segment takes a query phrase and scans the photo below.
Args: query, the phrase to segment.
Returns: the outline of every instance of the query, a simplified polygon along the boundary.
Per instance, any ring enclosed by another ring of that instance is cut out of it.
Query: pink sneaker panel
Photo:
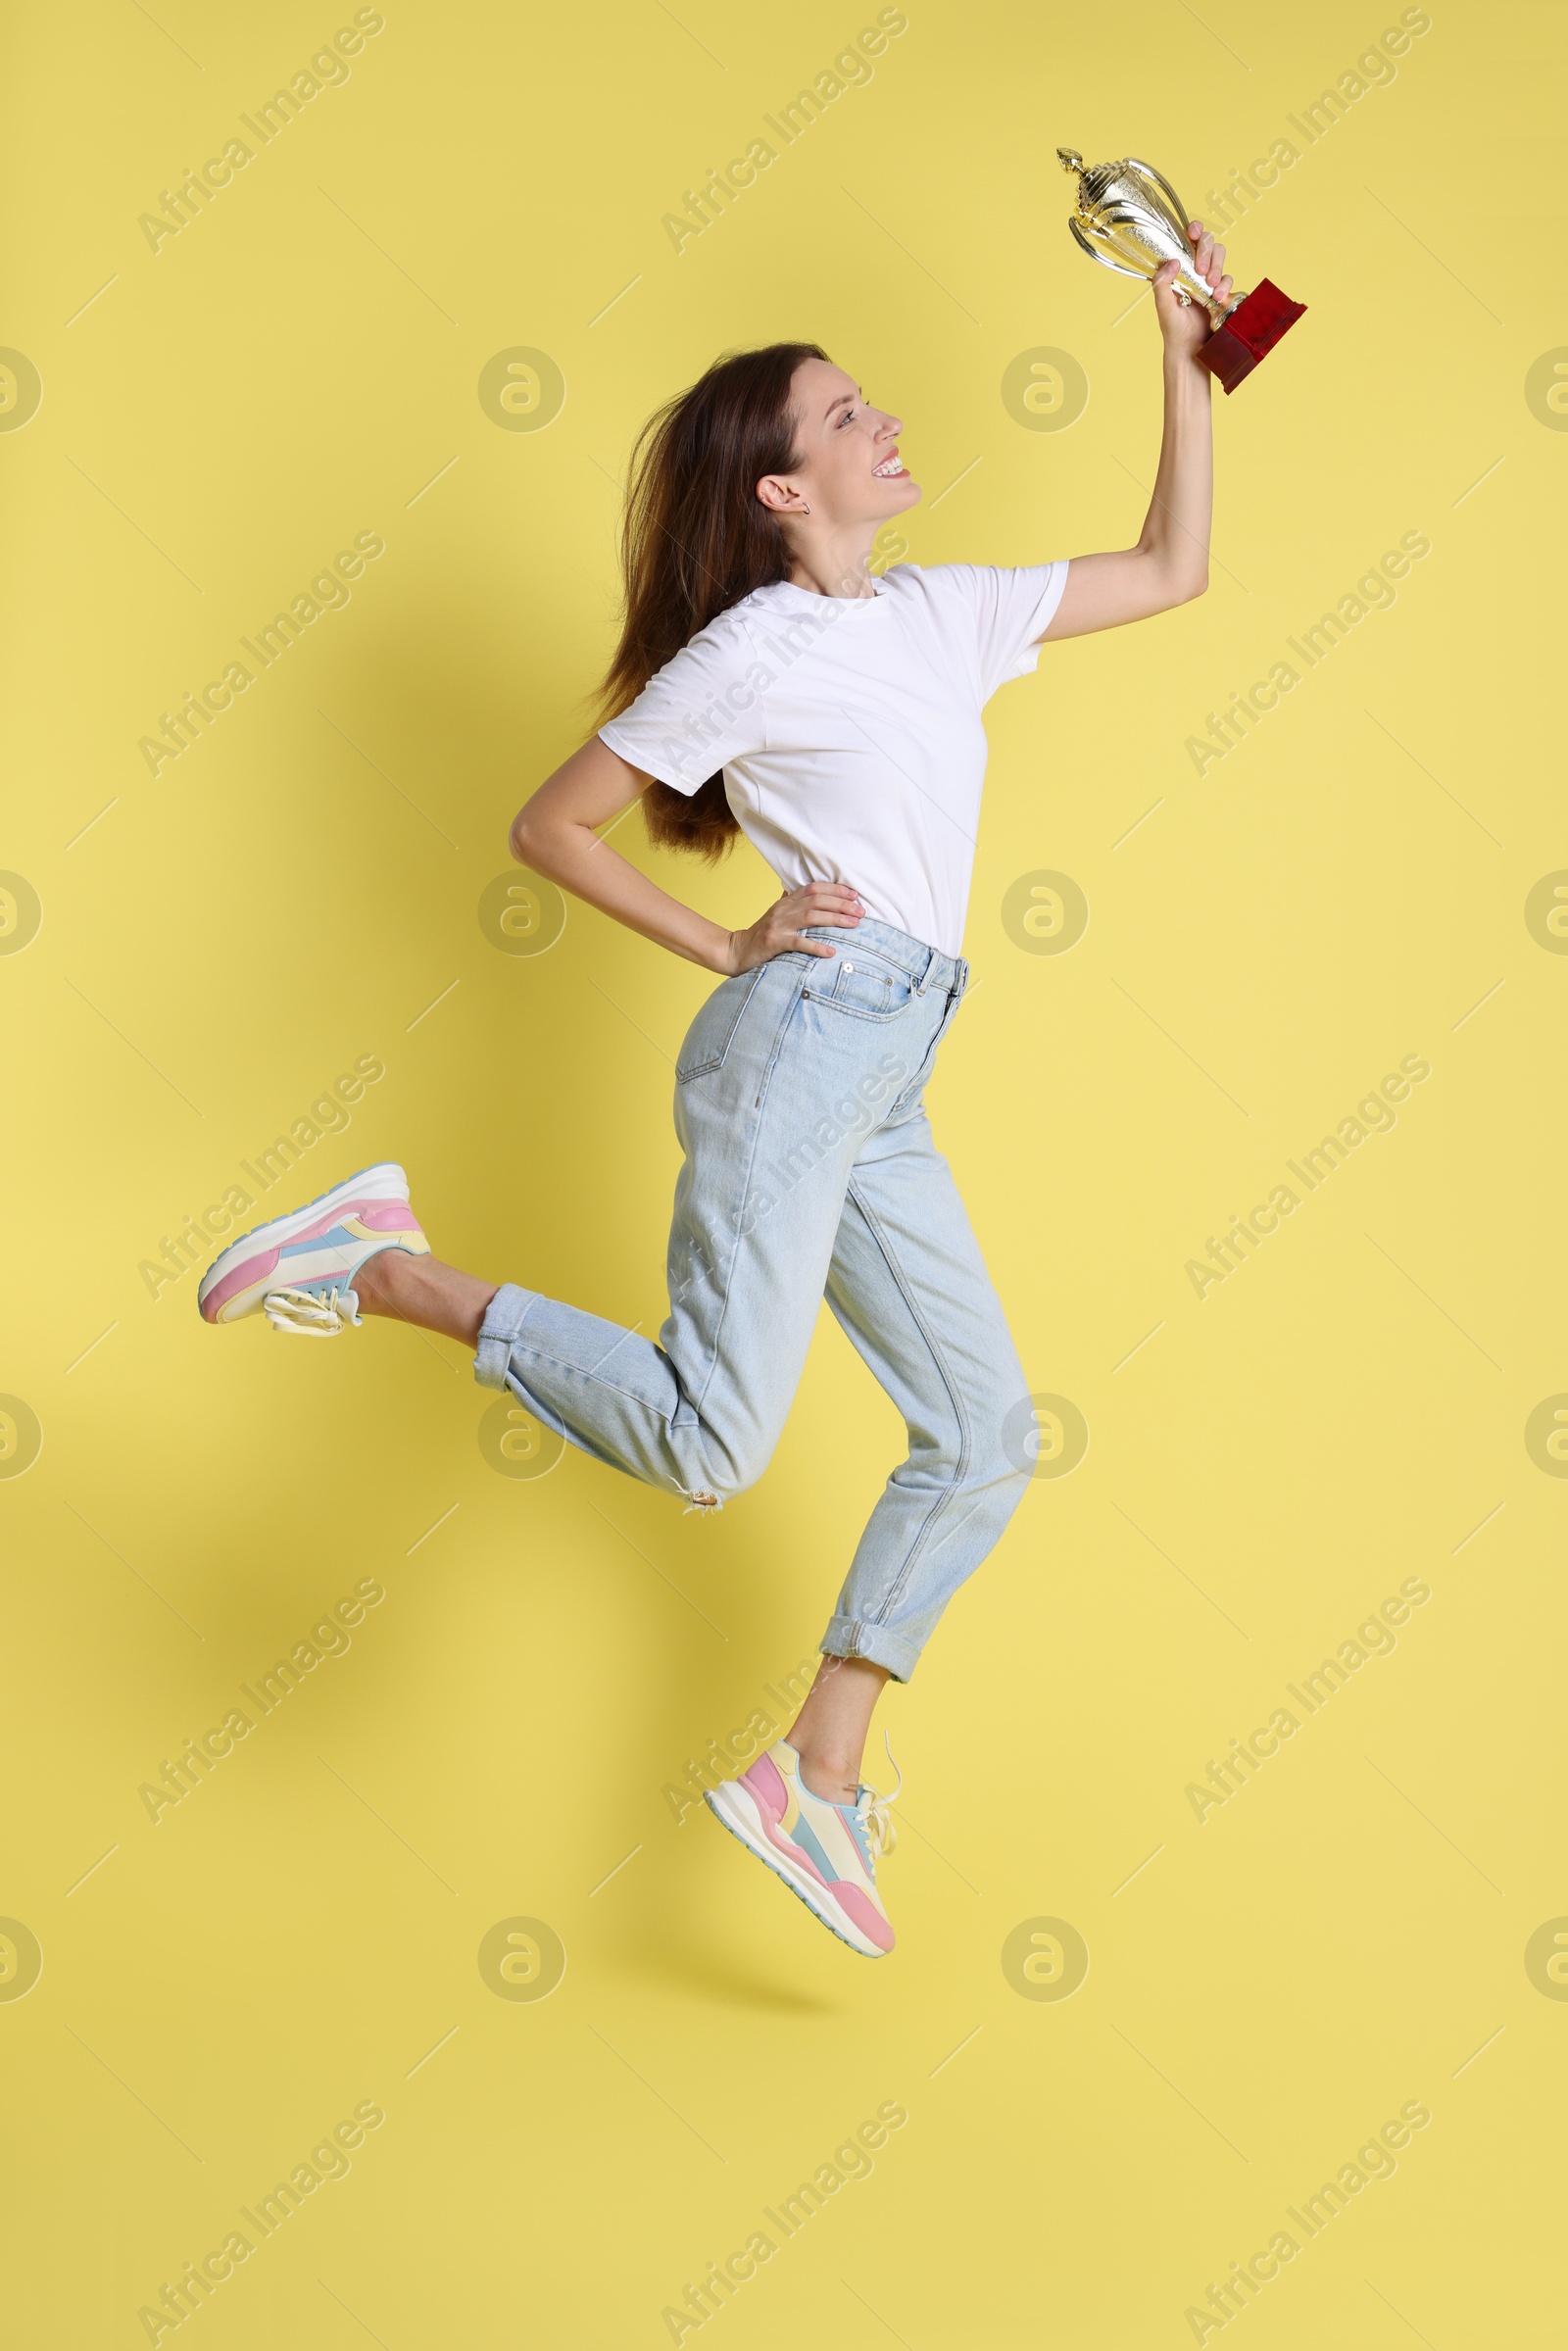
[[[288,1245],[292,1248],[322,1235],[351,1218],[371,1231],[410,1231],[418,1229],[409,1202],[392,1200],[344,1201],[290,1236]]]
[[[860,1887],[837,1880],[830,1888],[841,1907],[857,1927],[883,1951],[893,1949],[895,1939],[890,1924]]]
[[[788,1808],[788,1792],[781,1774],[770,1754],[764,1752],[740,1777],[768,1816],[770,1826],[776,1825]]]
[[[335,1221],[341,1221],[343,1216],[350,1215],[369,1231],[414,1232],[419,1229],[411,1207],[407,1201],[391,1200],[374,1200],[361,1203],[352,1203],[339,1210]]]
[[[238,1293],[250,1287],[276,1268],[280,1253],[277,1247],[265,1250],[230,1271],[207,1295],[202,1303],[202,1316],[212,1324],[220,1319],[222,1307]]]

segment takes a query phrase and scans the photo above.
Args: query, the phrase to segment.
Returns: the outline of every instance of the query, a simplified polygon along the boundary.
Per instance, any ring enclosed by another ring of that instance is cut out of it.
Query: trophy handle
[[[1159,187],[1171,204],[1174,213],[1179,220],[1184,237],[1190,218],[1179,197],[1169,181],[1156,169],[1141,159],[1131,157],[1126,159],[1139,170],[1147,173]]]
[[[1109,258],[1099,250],[1086,234],[1076,218],[1069,217],[1068,225],[1070,232],[1083,250],[1099,263],[1117,273],[1135,277],[1147,284],[1149,281],[1145,273]]]

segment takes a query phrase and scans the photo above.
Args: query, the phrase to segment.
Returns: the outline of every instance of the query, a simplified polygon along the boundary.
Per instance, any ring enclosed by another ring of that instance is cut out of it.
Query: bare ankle
[[[413,1253],[394,1247],[373,1252],[358,1269],[354,1284],[364,1312],[401,1321],[473,1348],[497,1286],[455,1268],[427,1253]]]
[[[392,1296],[397,1282],[397,1266],[406,1253],[394,1248],[377,1250],[363,1261],[354,1276],[355,1289],[363,1311],[393,1313]]]
[[[838,1804],[854,1803],[858,1793],[858,1757],[853,1761],[813,1749],[799,1749],[801,1778],[810,1793],[821,1799]]]

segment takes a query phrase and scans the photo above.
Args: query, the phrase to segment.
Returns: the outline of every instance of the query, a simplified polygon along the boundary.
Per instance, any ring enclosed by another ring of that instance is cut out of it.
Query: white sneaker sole
[[[227,1247],[202,1276],[197,1298],[199,1310],[204,1310],[206,1299],[230,1271],[270,1249],[283,1245],[338,1207],[355,1200],[408,1200],[409,1192],[405,1171],[396,1162],[377,1163],[328,1190],[297,1211],[248,1231]],[[248,1294],[241,1294],[247,1302],[229,1301],[237,1310],[220,1319],[237,1319],[254,1308]]]
[[[858,1953],[874,1959],[888,1954],[871,1942],[836,1903],[817,1879],[788,1859],[767,1838],[765,1821],[750,1792],[736,1783],[724,1783],[714,1789],[705,1790],[705,1801],[725,1828],[789,1887],[826,1928]]]

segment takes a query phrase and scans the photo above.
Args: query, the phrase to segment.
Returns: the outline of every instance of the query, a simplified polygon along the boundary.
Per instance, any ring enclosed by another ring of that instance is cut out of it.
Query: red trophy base
[[[1200,348],[1197,356],[1230,395],[1304,313],[1306,306],[1293,302],[1265,278],[1250,293]]]

